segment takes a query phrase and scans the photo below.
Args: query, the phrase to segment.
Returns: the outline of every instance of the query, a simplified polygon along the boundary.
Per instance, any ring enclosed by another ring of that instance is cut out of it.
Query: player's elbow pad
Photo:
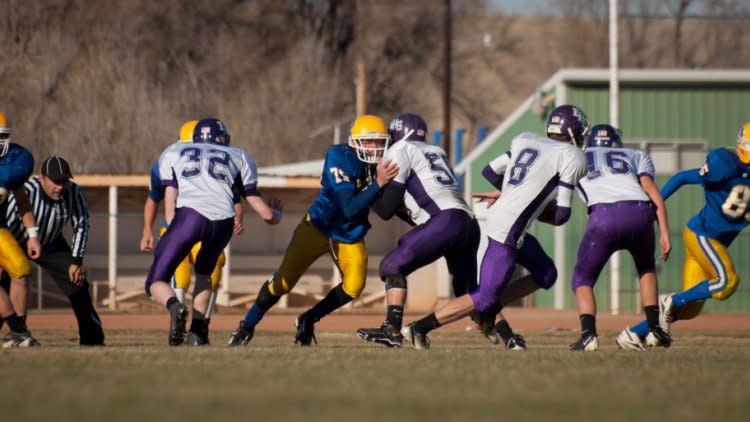
[[[503,181],[503,174],[498,175],[489,164],[483,169],[482,173],[483,177],[489,182],[496,188],[501,190]]]
[[[568,221],[571,215],[571,209],[568,207],[557,207],[554,218],[552,224],[558,226],[563,224]]]

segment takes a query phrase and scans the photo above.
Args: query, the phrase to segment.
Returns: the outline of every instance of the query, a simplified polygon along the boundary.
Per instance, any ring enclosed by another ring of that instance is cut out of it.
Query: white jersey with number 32
[[[163,185],[175,186],[178,190],[177,207],[188,207],[195,210],[210,220],[222,220],[235,216],[232,187],[236,185],[241,192],[257,189],[256,165],[247,152],[238,148],[206,143],[176,143],[166,148],[159,159],[159,174]]]
[[[497,174],[503,174],[502,195],[489,209],[488,222],[488,235],[493,239],[516,249],[521,246],[527,229],[551,200],[556,199],[558,207],[570,207],[573,188],[587,172],[586,162],[582,151],[574,145],[554,140],[525,131],[512,140],[510,150],[492,161],[490,165]]]
[[[399,166],[399,174],[390,182],[405,188],[404,202],[413,221],[418,224],[423,224],[440,211],[450,209],[461,209],[473,217],[473,213],[464,200],[458,186],[457,180],[442,148],[419,141],[399,141],[388,149],[384,157],[384,161],[391,160]]]

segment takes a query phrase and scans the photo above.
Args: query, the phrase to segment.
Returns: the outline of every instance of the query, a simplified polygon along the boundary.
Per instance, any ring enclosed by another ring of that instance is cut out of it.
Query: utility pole
[[[447,155],[448,162],[452,162],[451,127],[451,69],[452,53],[451,49],[452,39],[452,0],[444,0],[444,70],[443,74],[444,78],[443,91],[443,109],[444,149]]]
[[[357,116],[360,116],[366,114],[366,77],[365,66],[364,62],[360,60],[357,66],[357,75],[356,98],[356,112]]]

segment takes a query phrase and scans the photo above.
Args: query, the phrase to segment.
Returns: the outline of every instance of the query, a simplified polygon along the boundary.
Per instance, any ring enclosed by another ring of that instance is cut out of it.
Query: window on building
[[[703,140],[664,140],[624,139],[623,143],[625,147],[639,149],[650,154],[654,163],[657,175],[671,175],[679,171],[700,167],[704,162],[708,149],[708,142]]]

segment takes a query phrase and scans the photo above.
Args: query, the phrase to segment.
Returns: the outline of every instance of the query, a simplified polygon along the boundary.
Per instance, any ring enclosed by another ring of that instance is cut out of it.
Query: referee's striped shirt
[[[64,225],[70,220],[72,224],[73,233],[71,245],[74,262],[81,262],[86,250],[89,227],[89,216],[87,203],[80,187],[71,181],[68,182],[68,187],[60,201],[54,201],[45,194],[37,175],[26,182],[24,186],[32,207],[32,211],[39,229],[39,239],[42,247],[49,244],[62,234]],[[21,243],[26,242],[27,236],[26,229],[19,214],[15,196],[11,194],[8,199],[9,203],[7,209],[7,225],[15,239]]]

